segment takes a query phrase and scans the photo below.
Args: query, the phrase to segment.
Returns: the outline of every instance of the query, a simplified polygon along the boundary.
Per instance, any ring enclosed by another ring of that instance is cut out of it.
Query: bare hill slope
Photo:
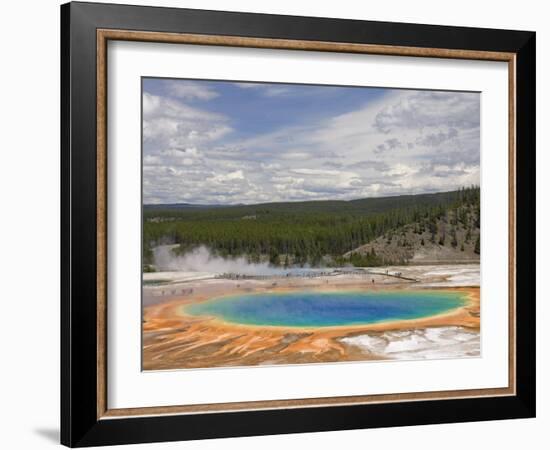
[[[441,218],[430,221],[421,220],[416,223],[406,225],[385,234],[364,245],[344,254],[344,258],[355,259],[370,256],[381,260],[386,264],[436,264],[469,263],[479,262],[479,238],[480,234],[479,223],[479,210],[471,206],[464,206],[456,209],[449,210]]]

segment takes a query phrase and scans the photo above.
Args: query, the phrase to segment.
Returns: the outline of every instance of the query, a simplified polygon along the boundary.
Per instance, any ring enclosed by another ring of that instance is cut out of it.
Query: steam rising
[[[153,248],[154,262],[157,270],[162,271],[195,272],[226,273],[236,273],[248,275],[270,275],[283,274],[289,271],[278,268],[271,267],[268,263],[257,263],[251,264],[244,257],[230,258],[222,258],[211,253],[205,246],[201,246],[181,256],[175,255],[172,250],[178,245],[164,245]]]

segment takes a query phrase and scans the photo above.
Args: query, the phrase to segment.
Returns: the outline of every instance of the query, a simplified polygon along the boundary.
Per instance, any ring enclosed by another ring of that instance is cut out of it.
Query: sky
[[[174,203],[210,204],[247,204],[286,201],[322,200],[348,200],[360,198],[447,191],[480,183],[480,93],[376,88],[149,78],[143,78],[143,200],[145,204]]]

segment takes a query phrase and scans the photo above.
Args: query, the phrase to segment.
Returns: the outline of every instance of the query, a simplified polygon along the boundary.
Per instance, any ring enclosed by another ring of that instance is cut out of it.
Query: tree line
[[[162,243],[179,244],[178,252],[185,253],[202,244],[219,256],[226,257],[244,256],[251,262],[267,261],[276,266],[317,265],[338,262],[342,255],[383,235],[391,235],[392,231],[411,223],[420,227],[433,230],[433,240],[440,239],[434,224],[452,210],[452,220],[466,222],[465,212],[473,209],[479,211],[480,187],[473,186],[446,193],[366,199],[348,202],[310,202],[189,208],[176,205],[144,208],[143,235],[144,263],[152,264],[152,247]],[[377,255],[355,256],[357,265],[377,265],[381,263]],[[479,212],[476,219],[479,227]]]

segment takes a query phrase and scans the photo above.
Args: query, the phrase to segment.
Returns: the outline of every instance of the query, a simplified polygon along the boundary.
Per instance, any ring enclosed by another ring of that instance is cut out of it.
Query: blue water
[[[422,318],[445,312],[464,305],[467,299],[463,293],[448,291],[400,291],[368,292],[351,291],[347,292],[312,292],[266,293],[223,297],[184,307],[184,312],[191,315],[212,316],[227,322],[251,325],[298,327],[316,327],[370,324],[381,322]]]

